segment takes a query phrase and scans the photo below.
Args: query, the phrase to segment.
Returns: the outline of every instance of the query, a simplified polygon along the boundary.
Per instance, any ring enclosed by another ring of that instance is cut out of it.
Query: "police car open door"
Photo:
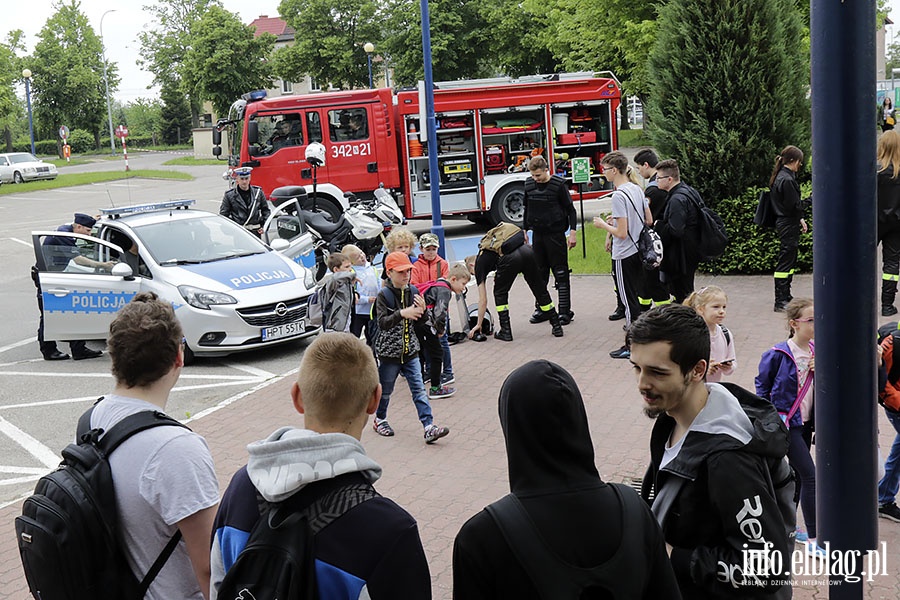
[[[32,232],[32,237],[43,304],[45,338],[53,340],[106,339],[110,324],[119,309],[130,301],[141,288],[141,278],[130,275],[131,267],[119,262],[118,257],[123,255],[123,250],[118,246],[90,236],[56,231],[52,232]]]

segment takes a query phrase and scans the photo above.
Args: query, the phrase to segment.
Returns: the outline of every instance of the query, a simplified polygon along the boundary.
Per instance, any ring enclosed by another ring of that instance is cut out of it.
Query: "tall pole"
[[[31,149],[31,153],[35,155],[35,146],[33,126],[32,109],[31,98],[30,81],[33,73],[28,69],[23,69],[22,74],[25,82],[25,86],[27,106]]]
[[[110,140],[111,154],[115,154],[115,144],[114,140],[110,98],[109,91],[106,60],[105,55],[105,44],[103,34],[103,20],[108,13],[115,12],[115,9],[110,9],[103,13],[100,22],[100,29],[101,45],[103,65],[103,69],[108,117],[109,138]]]
[[[372,58],[372,54],[375,50],[375,46],[371,42],[367,42],[364,46],[364,49],[367,55],[368,73],[369,89],[373,89],[374,85],[373,84]]]
[[[877,329],[876,192],[876,119],[875,30],[876,0],[845,2],[811,0],[811,72],[814,228],[814,287],[816,330],[815,406],[817,483],[816,490],[818,544],[829,543],[832,555],[877,548],[876,395],[876,356],[873,333]],[[830,599],[863,599],[863,583],[844,580],[828,587]],[[842,86],[838,93],[834,88],[834,74],[840,74]],[[867,568],[865,559],[856,561],[856,574]],[[852,319],[852,328],[841,322],[846,318]]]
[[[438,147],[436,131],[436,120],[435,116],[430,31],[430,20],[428,0],[420,0],[421,20],[425,84],[426,126],[428,148],[429,176],[431,194],[432,216],[432,232],[438,236],[440,251],[445,254],[445,238],[442,223],[440,192],[440,179],[438,163]]]

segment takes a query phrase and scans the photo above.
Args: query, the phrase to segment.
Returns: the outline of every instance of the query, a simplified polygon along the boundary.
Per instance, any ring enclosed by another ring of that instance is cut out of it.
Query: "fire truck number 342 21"
[[[332,146],[332,158],[356,156],[364,156],[371,155],[371,146],[369,142],[364,143],[354,144],[344,144]]]

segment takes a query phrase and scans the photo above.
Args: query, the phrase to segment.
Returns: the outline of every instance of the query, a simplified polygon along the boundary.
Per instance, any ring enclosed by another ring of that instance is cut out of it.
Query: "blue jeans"
[[[797,475],[796,483],[800,489],[800,504],[802,508],[809,538],[815,538],[817,533],[816,520],[816,472],[809,448],[803,438],[803,426],[790,428],[790,433],[788,455],[789,464],[795,471]]]
[[[433,417],[423,381],[420,362],[417,356],[405,363],[390,362],[382,359],[379,369],[379,377],[382,388],[382,395],[376,413],[376,417],[381,420],[386,419],[390,397],[394,389],[396,381],[400,373],[404,374],[421,423],[426,427],[432,424]]]
[[[885,414],[897,433],[894,440],[889,454],[885,464],[885,473],[878,485],[878,501],[879,505],[889,504],[895,501],[896,495],[900,486],[900,413],[890,411],[885,408]]]
[[[451,352],[449,342],[449,328],[450,324],[448,319],[447,325],[444,333],[440,338],[441,345],[443,349],[443,371],[442,375],[447,376],[453,375],[453,372],[451,360]]]

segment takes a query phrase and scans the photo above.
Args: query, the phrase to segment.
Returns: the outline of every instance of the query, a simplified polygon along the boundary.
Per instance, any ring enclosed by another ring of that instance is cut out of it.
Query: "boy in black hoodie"
[[[638,600],[674,600],[681,599],[659,526],[645,503],[627,486],[604,483],[597,471],[587,417],[578,386],[568,372],[552,362],[537,359],[518,368],[508,376],[499,393],[499,417],[506,443],[511,494],[467,520],[456,537],[453,556],[454,598],[465,600],[537,600],[541,598],[610,597]],[[534,526],[523,528],[528,536],[524,544],[509,543],[491,512],[512,496],[520,503]],[[591,588],[569,587],[583,573],[592,571]],[[541,548],[554,554],[559,564],[542,556]],[[596,587],[608,592],[598,596]]]
[[[709,358],[709,333],[704,320],[692,309],[682,304],[653,308],[632,324],[628,334],[633,362],[646,415],[656,419],[650,441],[651,462],[641,489],[646,500],[654,489],[652,509],[663,530],[683,598],[703,600],[739,597],[791,598],[790,574],[771,572],[744,572],[745,560],[761,554],[747,555],[747,551],[779,553],[785,569],[790,570],[794,528],[793,483],[785,458],[788,446],[788,431],[771,403],[733,384],[706,383],[705,379]]]

